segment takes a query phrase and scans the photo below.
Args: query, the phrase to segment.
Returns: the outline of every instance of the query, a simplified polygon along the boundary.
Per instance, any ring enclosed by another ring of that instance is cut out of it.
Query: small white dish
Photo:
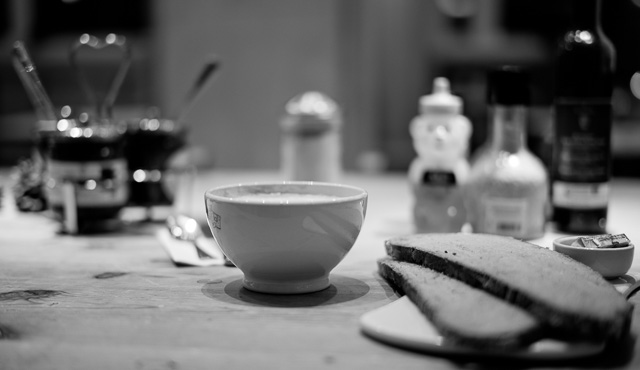
[[[496,350],[480,350],[453,344],[444,340],[438,331],[406,295],[389,304],[364,314],[360,319],[360,326],[363,333],[384,343],[415,351],[444,356],[466,356],[500,358],[519,360],[561,360],[576,359],[596,355],[604,350],[604,344],[582,343],[572,343],[549,339],[540,340],[521,350],[500,351]]]
[[[568,256],[575,260],[587,265],[607,279],[612,279],[626,274],[629,270],[633,262],[634,252],[634,244],[628,246],[616,248],[586,248],[571,245],[582,236],[566,236],[558,238],[553,241],[553,250]]]

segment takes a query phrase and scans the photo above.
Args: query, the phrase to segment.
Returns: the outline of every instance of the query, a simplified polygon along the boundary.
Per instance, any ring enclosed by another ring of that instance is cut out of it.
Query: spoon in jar
[[[198,76],[186,96],[182,107],[179,112],[180,112],[176,121],[178,126],[183,125],[186,117],[190,112],[204,93],[212,83],[215,72],[219,69],[220,63],[218,59],[215,55],[209,55],[206,60],[204,65]]]
[[[40,120],[57,120],[57,114],[53,105],[39,78],[34,64],[23,42],[19,40],[14,42],[12,52],[12,59],[14,67],[23,85],[30,100],[33,105],[37,115]]]

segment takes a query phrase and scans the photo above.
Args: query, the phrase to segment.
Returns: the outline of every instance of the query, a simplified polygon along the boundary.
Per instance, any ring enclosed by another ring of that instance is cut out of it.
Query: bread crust
[[[496,296],[524,309],[550,328],[548,335],[570,340],[583,340],[596,342],[621,340],[629,333],[633,307],[599,274],[588,267],[554,251],[511,238],[484,234],[459,234],[420,234],[390,239],[385,242],[387,254],[397,260],[421,265],[439,272]]]
[[[542,338],[544,332],[543,328],[536,319],[526,312],[483,291],[472,287],[448,276],[415,264],[385,258],[378,261],[379,273],[395,288],[408,296],[411,300],[438,330],[446,341],[479,349],[511,349],[522,348]]]

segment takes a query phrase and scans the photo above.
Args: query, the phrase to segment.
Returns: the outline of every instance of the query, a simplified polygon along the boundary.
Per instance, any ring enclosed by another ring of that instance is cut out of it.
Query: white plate
[[[496,357],[503,358],[533,360],[562,360],[582,358],[595,355],[603,351],[605,344],[577,343],[571,343],[549,339],[540,340],[521,350],[499,351],[483,350],[481,351],[457,345],[444,341],[438,331],[410,300],[407,296],[403,297],[387,305],[364,314],[360,319],[361,330],[368,336],[385,343],[416,351],[438,355],[455,356]]]

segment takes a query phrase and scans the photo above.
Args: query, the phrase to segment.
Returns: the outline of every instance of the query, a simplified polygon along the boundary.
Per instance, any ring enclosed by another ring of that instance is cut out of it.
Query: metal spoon
[[[201,228],[197,221],[193,218],[183,214],[179,214],[175,215],[171,215],[167,218],[166,223],[168,229],[172,237],[176,239],[190,242],[195,247],[199,257],[202,259],[215,259],[220,260],[221,264],[228,266],[236,266],[218,249],[214,249],[211,244],[207,241]]]
[[[25,47],[23,42],[19,40],[14,42],[12,52],[12,59],[14,67],[26,91],[29,98],[35,109],[39,119],[44,120],[57,120],[57,114],[54,107],[37,74],[36,68]]]

